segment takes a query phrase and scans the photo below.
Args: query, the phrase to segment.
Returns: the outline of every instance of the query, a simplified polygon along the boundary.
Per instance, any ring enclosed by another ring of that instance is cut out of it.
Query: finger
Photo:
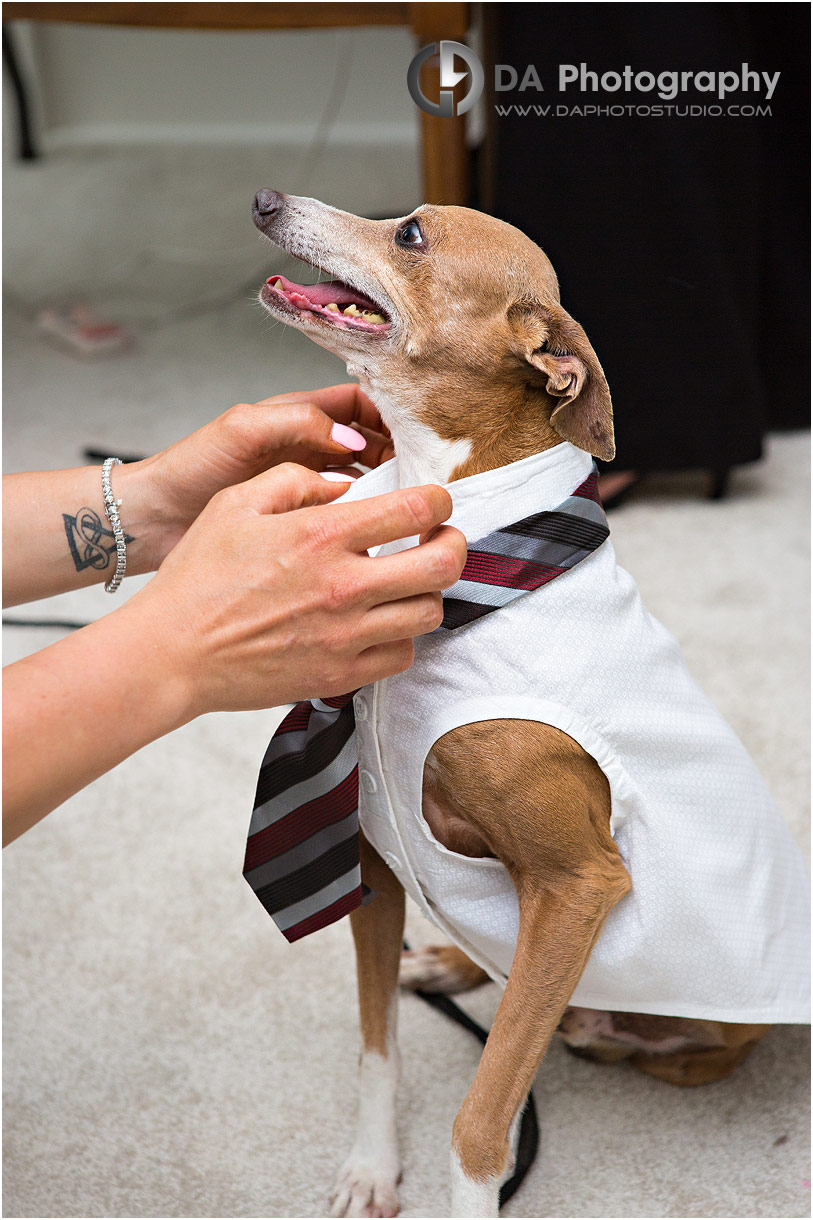
[[[414,646],[411,638],[376,645],[364,650],[357,658],[353,669],[353,686],[360,687],[405,671],[414,661]]]
[[[426,485],[397,491],[360,501],[339,506],[334,510],[340,531],[349,546],[360,552],[384,543],[425,533],[448,518],[452,510],[452,502],[448,492],[439,485]]]
[[[271,454],[282,449],[301,446],[318,454],[336,455],[364,451],[367,440],[358,430],[336,421],[313,401],[304,400],[299,402],[286,401],[254,404],[247,409],[243,408],[236,424],[241,430],[241,439],[249,440],[254,451],[259,454]]]
[[[278,407],[288,404],[294,405],[306,403],[312,403],[331,417],[334,421],[349,425],[356,421],[373,430],[381,430],[382,424],[378,410],[357,383],[345,383],[316,390],[297,391],[280,395],[263,400],[255,405]]]
[[[368,646],[406,639],[432,632],[441,624],[443,617],[443,601],[439,591],[405,598],[374,607],[365,614],[359,640]]]
[[[372,468],[378,466],[394,457],[395,450],[391,437],[387,434],[365,426],[354,420],[353,428],[366,440],[366,447],[359,455],[359,459],[366,466]]]
[[[466,560],[467,546],[465,536],[452,526],[439,526],[431,541],[393,555],[382,556],[363,561],[370,586],[367,604],[379,606],[385,603],[426,593],[437,593],[454,585],[460,577]]]
[[[336,475],[347,479],[353,481],[359,478],[363,473],[361,469],[351,466],[343,466],[333,465],[318,471],[323,477]]]
[[[356,383],[346,383],[313,392],[310,397],[312,401],[335,420],[345,424],[355,424],[356,422],[373,431],[380,431],[382,427],[381,417],[374,404]]]
[[[347,491],[348,480],[328,480],[310,469],[291,463],[284,463],[260,474],[220,494],[229,497],[230,501],[259,514],[277,514],[315,505],[330,503]]]
[[[317,471],[320,477],[329,481],[347,483],[354,482],[359,476],[361,472],[351,469],[342,468]]]
[[[332,434],[333,440],[346,446],[341,452],[348,457],[347,449],[351,450],[353,459],[357,460],[368,468],[374,468],[394,457],[395,453],[393,442],[389,436],[356,423],[350,429],[344,425],[334,423]],[[318,469],[331,462],[335,463],[339,448],[334,448],[329,452],[314,448],[312,457],[303,454],[302,461]]]

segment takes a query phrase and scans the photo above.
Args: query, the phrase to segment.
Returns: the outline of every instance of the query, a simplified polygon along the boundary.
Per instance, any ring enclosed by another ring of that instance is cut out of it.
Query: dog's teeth
[[[345,315],[356,316],[361,316],[359,311],[355,303],[353,303],[347,307],[341,312]]]
[[[279,277],[272,282],[272,287],[276,289],[278,288],[282,288],[282,281]]]
[[[369,311],[362,311],[362,317],[367,321],[374,324],[380,324],[385,322],[385,318],[381,314]]]
[[[329,311],[339,313],[339,307],[337,303],[333,302],[328,304],[325,308]]]

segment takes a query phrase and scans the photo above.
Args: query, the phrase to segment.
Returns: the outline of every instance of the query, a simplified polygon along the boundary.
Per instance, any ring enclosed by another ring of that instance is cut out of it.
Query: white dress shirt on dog
[[[556,727],[578,742],[604,770],[612,795],[611,831],[632,880],[632,889],[609,914],[570,1003],[583,1007],[746,1023],[808,1022],[809,1018],[809,884],[800,853],[756,768],[733,731],[692,680],[674,637],[648,613],[631,576],[618,566],[609,540],[571,572],[464,628],[416,638],[414,665],[406,672],[362,689],[355,698],[359,759],[360,819],[364,832],[426,915],[496,980],[504,984],[513,958],[518,926],[517,893],[503,864],[493,859],[473,859],[450,851],[435,839],[421,813],[424,759],[440,736],[464,724],[498,718],[536,721]],[[455,507],[450,521],[472,542],[531,513],[555,508],[591,471],[592,457],[567,442],[536,456],[447,485]],[[365,498],[397,488],[397,459],[360,478],[339,502]],[[381,549],[391,553],[415,542],[414,538]]]

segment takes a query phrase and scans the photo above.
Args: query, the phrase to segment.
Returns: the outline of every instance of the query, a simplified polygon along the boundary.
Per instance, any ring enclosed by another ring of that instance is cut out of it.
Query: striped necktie
[[[358,761],[353,693],[298,703],[285,717],[271,741],[261,767],[250,826],[243,872],[257,897],[291,943],[343,917],[373,895],[362,883],[359,864]],[[489,534],[471,545],[460,580],[444,594],[444,619],[437,631],[456,630],[563,575],[600,546],[610,533],[597,491],[597,471],[594,465],[591,475],[555,510],[539,512]]]

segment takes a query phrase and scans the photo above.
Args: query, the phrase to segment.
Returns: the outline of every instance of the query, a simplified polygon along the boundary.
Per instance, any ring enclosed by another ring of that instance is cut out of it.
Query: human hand
[[[376,409],[355,383],[280,395],[252,404],[240,403],[206,425],[149,459],[128,465],[115,473],[124,505],[134,514],[142,504],[149,506],[149,552],[141,562],[142,569],[155,570],[213,496],[226,487],[242,483],[281,463],[296,463],[311,469],[347,472],[350,463],[359,458],[371,468],[394,456],[392,443]]]
[[[412,636],[434,630],[442,620],[441,591],[457,581],[466,558],[466,539],[454,528],[441,525],[453,508],[447,491],[439,486],[412,488],[361,501],[330,506],[345,488],[301,467],[287,463],[215,494],[148,584],[115,613],[126,617],[152,654],[151,660],[165,683],[174,683],[183,708],[181,721],[209,711],[268,707],[305,698],[343,693],[408,668],[414,658]],[[367,548],[418,534],[422,544],[399,554],[370,558]]]

